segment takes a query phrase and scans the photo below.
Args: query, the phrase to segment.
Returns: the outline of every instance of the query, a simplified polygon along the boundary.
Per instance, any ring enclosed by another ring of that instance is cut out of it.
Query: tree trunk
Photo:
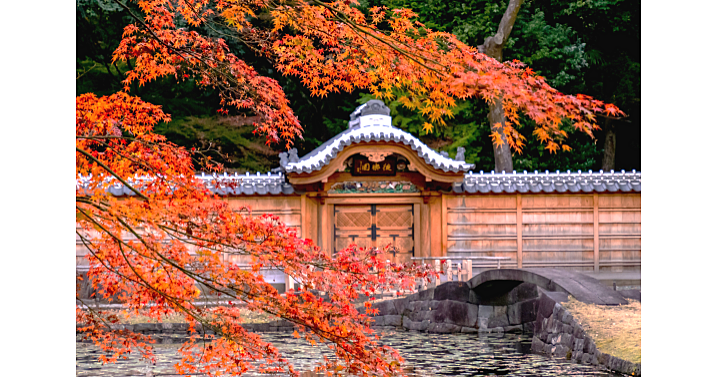
[[[495,160],[495,171],[500,172],[504,171],[509,173],[513,171],[512,154],[505,135],[503,131],[505,124],[505,117],[502,102],[502,95],[494,103],[489,105],[489,110],[488,119],[491,126],[491,131],[498,131],[501,135],[502,143],[499,147],[497,144],[493,143],[494,156]]]
[[[611,118],[606,118],[605,133],[604,151],[602,163],[602,170],[606,171],[613,170],[615,166],[616,136],[613,124]]]
[[[503,132],[505,124],[505,116],[502,104],[502,96],[498,96],[493,104],[489,104],[489,113],[488,118],[492,132],[496,131],[501,134],[501,138],[504,142],[499,147],[493,144],[495,163],[495,171],[499,172],[503,171],[508,172],[513,172],[512,153]],[[503,48],[508,39],[514,25],[519,9],[524,0],[510,0],[506,10],[502,18],[497,31],[495,35],[486,38],[483,45],[479,46],[479,50],[489,56],[497,60],[502,62],[502,56]]]

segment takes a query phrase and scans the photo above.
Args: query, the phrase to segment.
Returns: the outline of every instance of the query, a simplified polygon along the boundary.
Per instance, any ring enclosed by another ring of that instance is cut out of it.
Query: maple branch
[[[136,194],[145,200],[149,200],[150,199],[137,190],[128,183],[118,175],[111,169],[106,165],[100,161],[91,154],[84,150],[76,146],[76,150],[95,162],[96,163],[112,175],[122,183]]]
[[[427,69],[435,72],[440,75],[444,75],[444,73],[433,68],[429,67],[411,56],[411,54],[387,41],[383,40],[383,39],[376,36],[369,32],[364,31],[361,26],[356,23],[352,20],[344,13],[335,9],[327,4],[319,0],[315,0],[316,3],[328,9],[334,13],[338,15],[346,22],[352,26],[359,31],[359,36],[363,33],[373,38],[395,50],[421,66]],[[440,65],[439,63],[431,59],[427,59],[435,64]]]

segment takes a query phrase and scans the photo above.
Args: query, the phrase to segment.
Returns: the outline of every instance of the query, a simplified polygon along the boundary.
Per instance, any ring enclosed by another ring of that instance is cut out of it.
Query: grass
[[[628,299],[629,305],[609,306],[586,304],[570,297],[568,302],[562,304],[595,342],[596,346],[600,351],[634,363],[641,363],[641,302]]]

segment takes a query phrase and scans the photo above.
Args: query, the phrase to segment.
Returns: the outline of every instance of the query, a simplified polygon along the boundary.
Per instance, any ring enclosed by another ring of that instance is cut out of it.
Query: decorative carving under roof
[[[366,157],[367,157],[370,162],[380,162],[384,161],[386,156],[387,156],[393,153],[389,151],[377,151],[373,152],[361,152],[360,154]]]

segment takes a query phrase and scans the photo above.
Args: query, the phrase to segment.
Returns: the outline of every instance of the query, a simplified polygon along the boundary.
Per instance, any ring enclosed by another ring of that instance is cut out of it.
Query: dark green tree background
[[[504,60],[517,59],[528,64],[558,90],[568,93],[582,93],[618,105],[628,116],[623,119],[600,119],[601,130],[594,139],[579,133],[570,134],[573,151],[549,154],[526,129],[527,145],[521,155],[513,154],[515,170],[583,170],[610,167],[603,162],[606,136],[614,142],[614,169],[640,169],[640,2],[616,0],[525,0],[504,51]],[[173,118],[171,123],[161,125],[157,130],[179,145],[208,149],[214,158],[222,160],[230,171],[267,171],[278,165],[278,146],[264,146],[264,140],[252,134],[252,114],[236,113],[219,117],[216,112],[219,107],[217,93],[198,89],[193,82],[166,78],[143,87],[133,86],[130,93],[163,107]],[[76,83],[77,95],[91,91],[101,96],[121,90],[124,73],[131,67],[111,62],[112,51],[119,44],[124,26],[133,20],[126,11],[112,0],[77,0]],[[311,97],[297,80],[279,75],[268,62],[246,47],[228,40],[233,51],[262,74],[277,79],[283,87],[305,129],[304,138],[296,143],[301,156],[346,128],[349,113],[359,104],[372,98],[366,93],[333,94],[323,98]],[[447,127],[426,136],[420,128],[424,121],[420,115],[391,102],[394,125],[417,135],[430,146],[454,156],[458,147],[466,147],[466,161],[476,164],[476,170],[492,170],[494,165],[487,118],[488,106],[480,101],[473,100],[460,103]],[[488,36],[494,34],[507,4],[507,0],[366,0],[364,6],[384,5],[390,8],[407,7],[417,12],[420,20],[430,28],[454,33],[466,43],[477,46]]]

